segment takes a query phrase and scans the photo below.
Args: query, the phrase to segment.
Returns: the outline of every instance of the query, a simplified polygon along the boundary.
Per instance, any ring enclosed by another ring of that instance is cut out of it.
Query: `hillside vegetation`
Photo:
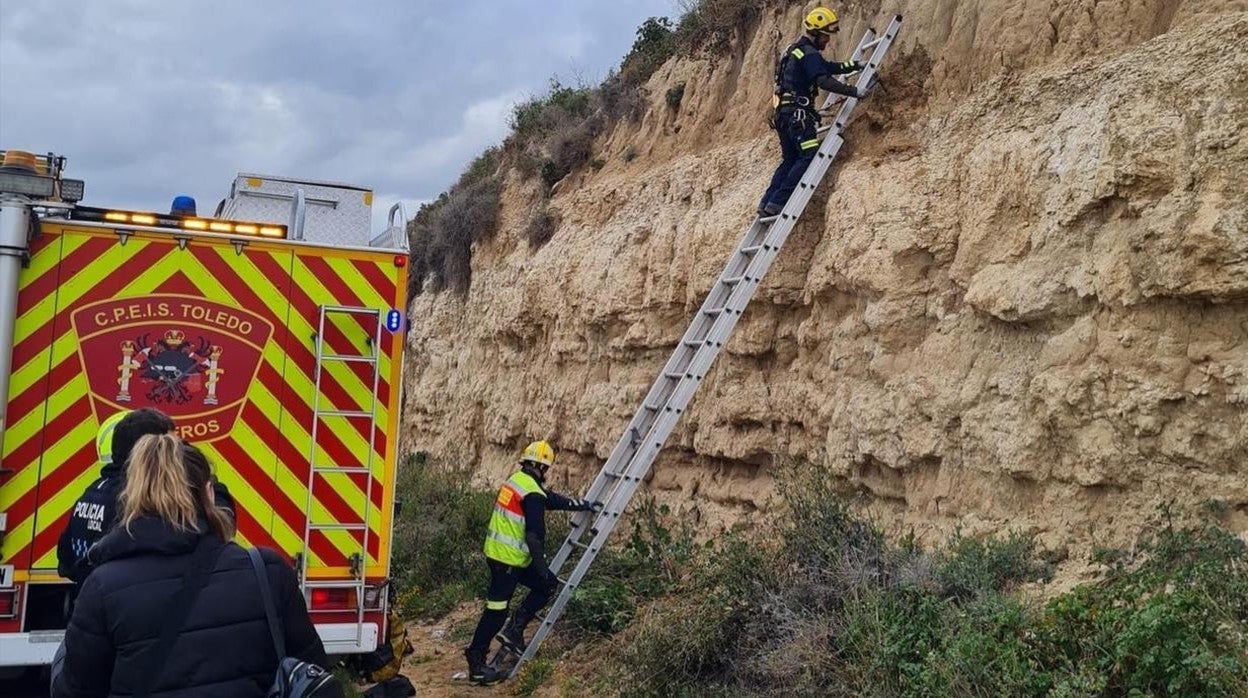
[[[1248,696],[1248,546],[1224,528],[1225,508],[1214,501],[1194,513],[1163,506],[1128,548],[1098,549],[1096,578],[1061,594],[1044,592],[1054,556],[1021,531],[998,536],[956,536],[929,548],[904,535],[887,537],[879,525],[854,514],[846,494],[835,490],[827,473],[808,465],[791,465],[782,472],[778,505],[766,524],[701,540],[666,508],[644,499],[633,509],[614,545],[602,554],[569,605],[556,633],[518,685],[531,692],[544,685],[574,695],[587,690],[638,696],[709,695],[946,696]],[[419,545],[405,532],[394,564],[404,610],[419,616],[436,615],[484,593],[484,562],[477,546],[490,508],[491,492],[470,487],[454,473],[420,460],[407,470],[400,494],[406,504],[422,504],[418,527],[400,520],[399,531],[419,531]],[[553,529],[551,550],[567,527]]]

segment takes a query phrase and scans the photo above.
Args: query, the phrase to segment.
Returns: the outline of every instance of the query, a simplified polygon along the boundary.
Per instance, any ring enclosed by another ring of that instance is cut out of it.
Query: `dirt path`
[[[442,619],[421,623],[408,623],[408,637],[415,651],[404,660],[403,672],[413,684],[421,698],[437,698],[493,696],[512,695],[512,683],[486,687],[478,686],[467,682],[466,665],[462,650],[469,642],[480,612],[480,602],[462,604]]]
[[[484,687],[469,683],[466,676],[467,667],[462,651],[470,640],[480,613],[480,602],[463,603],[444,617],[435,621],[413,622],[407,625],[409,639],[415,651],[404,660],[403,674],[412,682],[420,698],[448,698],[527,695],[546,697],[576,696],[585,694],[584,679],[573,678],[566,673],[567,667],[557,661],[548,668],[548,676],[530,693],[525,693],[526,683],[522,677],[494,686]]]

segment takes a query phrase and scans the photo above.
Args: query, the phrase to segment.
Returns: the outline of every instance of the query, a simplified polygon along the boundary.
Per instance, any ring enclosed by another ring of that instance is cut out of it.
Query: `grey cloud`
[[[635,27],[647,16],[673,13],[672,0],[647,0],[610,4],[576,0],[467,2],[252,2],[174,3],[149,0],[0,2],[0,146],[56,151],[69,156],[72,175],[87,179],[88,202],[149,209],[164,207],[174,193],[191,193],[208,209],[224,194],[236,171],[250,171],[348,181],[376,189],[378,222],[385,214],[382,202],[429,200],[450,184],[472,156],[502,139],[511,104],[545,89],[548,78],[599,80],[632,44]]]

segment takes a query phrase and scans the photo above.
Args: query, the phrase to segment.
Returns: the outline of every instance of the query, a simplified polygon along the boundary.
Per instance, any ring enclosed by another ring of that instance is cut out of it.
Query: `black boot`
[[[498,636],[501,643],[508,649],[517,654],[523,653],[527,645],[524,634],[526,628],[534,615],[522,606],[516,610],[507,624]]]
[[[486,651],[467,648],[464,653],[468,663],[470,681],[483,685],[491,685],[502,681],[507,677],[488,664],[486,660]]]

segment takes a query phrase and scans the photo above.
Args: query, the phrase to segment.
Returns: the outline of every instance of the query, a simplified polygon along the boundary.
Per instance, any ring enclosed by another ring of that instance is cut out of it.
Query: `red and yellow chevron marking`
[[[121,246],[112,230],[66,229],[46,223],[21,282],[9,415],[3,447],[3,466],[15,472],[0,487],[0,511],[8,512],[9,530],[0,546],[0,560],[23,570],[55,569],[55,544],[74,501],[98,473],[94,442],[101,404],[109,413],[121,405],[91,391],[71,315],[81,308],[108,299],[188,298],[232,307],[262,317],[275,328],[264,347],[238,416],[228,434],[187,435],[208,453],[239,506],[239,538],[248,543],[270,546],[291,555],[304,551],[304,529],[309,520],[314,524],[368,523],[366,552],[363,531],[313,531],[308,540],[309,577],[347,575],[352,554],[364,553],[369,578],[387,575],[398,394],[402,333],[382,332],[376,391],[376,425],[370,431],[367,419],[327,418],[317,420],[316,466],[371,466],[373,474],[316,473],[309,493],[316,366],[314,338],[321,304],[385,309],[401,307],[406,269],[396,267],[391,254],[337,251],[254,242],[240,252],[226,242],[195,238],[182,250],[168,238],[138,234]],[[320,410],[369,411],[374,407],[372,364],[333,362],[324,365],[320,385]],[[328,317],[323,339],[327,353],[369,356],[376,323],[359,317],[336,315]]]

